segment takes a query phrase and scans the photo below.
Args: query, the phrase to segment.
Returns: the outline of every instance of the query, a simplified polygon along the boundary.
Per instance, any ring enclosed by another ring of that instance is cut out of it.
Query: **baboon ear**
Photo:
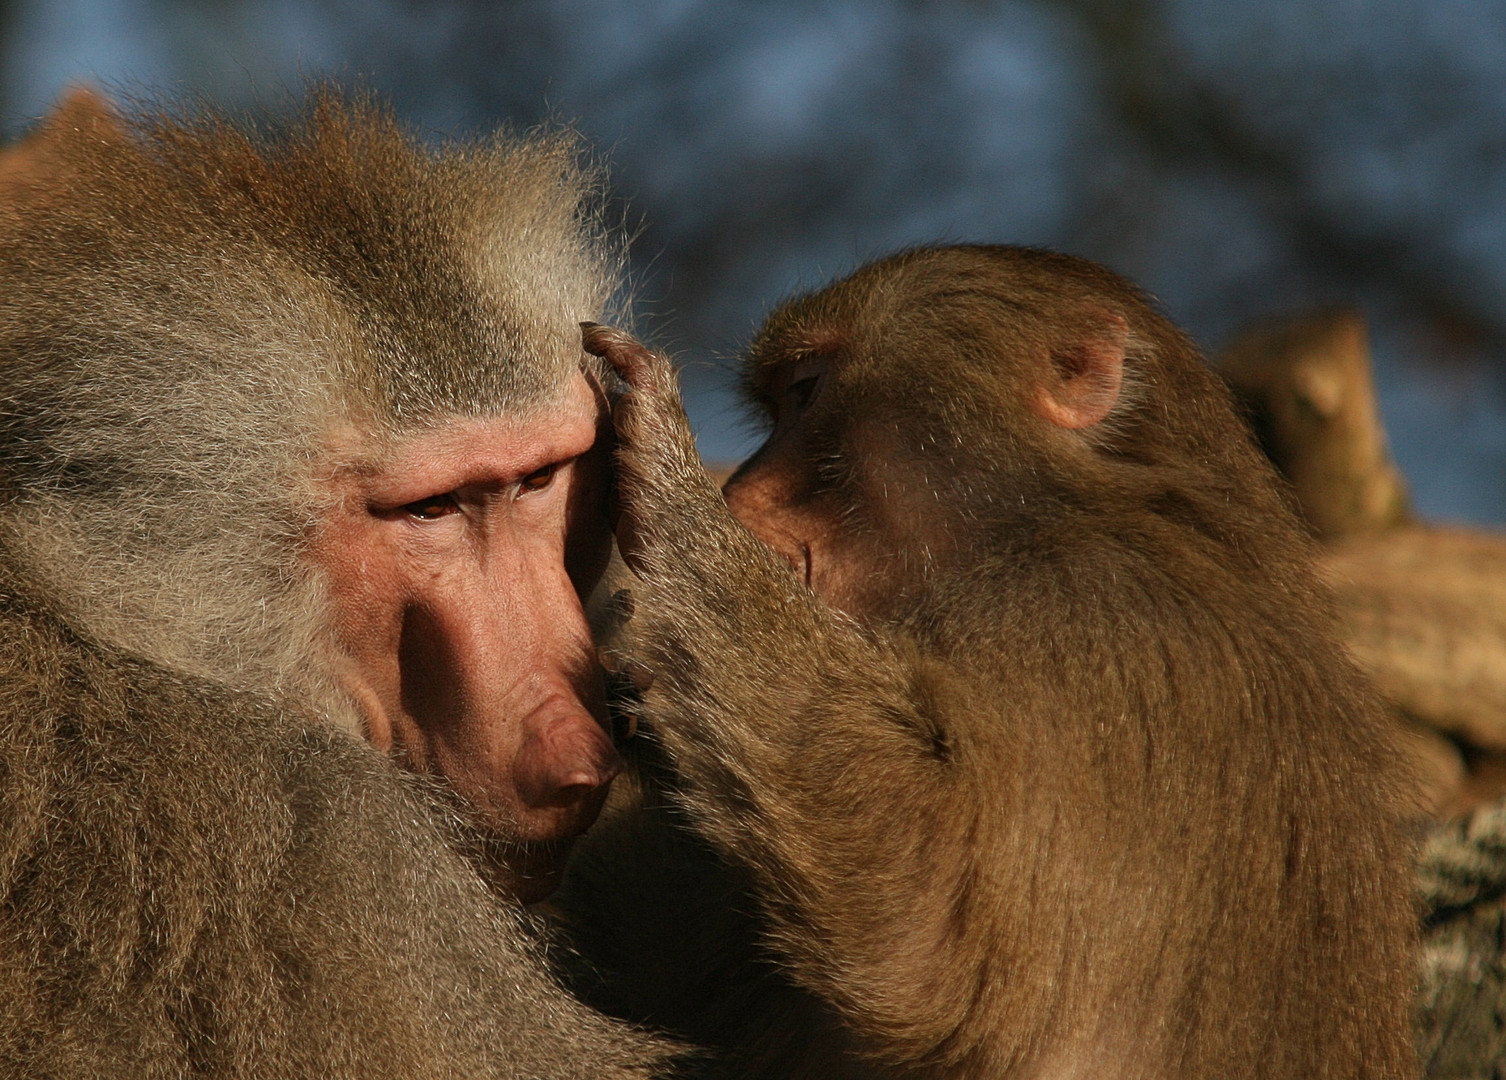
[[[1050,364],[1030,403],[1035,412],[1052,423],[1067,429],[1082,429],[1090,427],[1104,419],[1118,401],[1123,381],[1123,368],[1128,338],[1128,325],[1121,315],[1105,313],[1096,317],[1081,337],[1054,347],[1050,354]]]
[[[116,113],[108,101],[99,91],[79,84],[65,91],[49,114],[33,133],[0,151],[0,188],[10,197],[27,189],[40,196],[51,183],[61,181],[63,172],[53,152],[54,147],[68,138],[70,133],[82,130],[97,138],[121,137],[122,131]]]

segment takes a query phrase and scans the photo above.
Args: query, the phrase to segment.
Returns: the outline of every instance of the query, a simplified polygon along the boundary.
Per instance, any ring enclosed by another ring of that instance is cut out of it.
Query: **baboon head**
[[[566,843],[593,820],[618,761],[601,724],[603,695],[578,597],[599,577],[611,541],[602,513],[605,463],[596,441],[604,404],[583,363],[578,327],[611,301],[620,257],[601,221],[596,177],[567,133],[428,149],[372,102],[319,88],[290,125],[238,123],[208,111],[119,118],[90,94],[74,95],[0,166],[0,526],[14,587],[41,596],[82,633],[132,650],[169,667],[304,703],[419,769],[443,774],[500,841],[517,889],[528,896],[548,888]]]
[[[902,618],[935,599],[941,578],[971,569],[984,555],[1007,562],[1045,536],[1047,544],[1071,522],[1138,513],[1137,476],[1181,476],[1188,462],[1215,477],[1243,477],[1254,465],[1243,430],[1224,419],[1194,347],[1133,285],[1087,260],[1031,249],[980,246],[919,249],[873,262],[842,281],[784,304],[773,313],[751,346],[744,376],[744,391],[768,423],[768,439],[728,480],[725,497],[737,517],[794,565],[822,598],[854,615],[887,620]],[[1264,474],[1250,478],[1251,528],[1260,531],[1259,512],[1284,513]],[[1130,460],[1149,466],[1136,472],[1111,467]]]

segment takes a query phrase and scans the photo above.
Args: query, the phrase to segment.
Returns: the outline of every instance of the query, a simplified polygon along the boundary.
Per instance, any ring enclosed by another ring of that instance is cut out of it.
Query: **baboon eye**
[[[822,355],[796,357],[781,367],[769,387],[770,396],[767,400],[770,418],[776,430],[782,430],[801,416],[814,399],[830,364],[830,359]]]
[[[804,409],[809,403],[814,393],[820,376],[809,376],[789,384],[785,391],[786,398],[792,402],[797,409]]]
[[[519,493],[524,494],[538,491],[548,487],[552,482],[558,468],[557,464],[550,464],[533,472],[522,478],[519,482]]]
[[[411,516],[423,520],[432,520],[459,512],[459,505],[453,493],[442,493],[403,505],[402,510]]]

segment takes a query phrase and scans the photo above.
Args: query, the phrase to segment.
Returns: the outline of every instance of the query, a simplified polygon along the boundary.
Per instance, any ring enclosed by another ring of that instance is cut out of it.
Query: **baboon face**
[[[876,462],[896,465],[895,454],[873,444],[883,437],[876,425],[852,422],[831,406],[842,395],[837,385],[844,373],[840,358],[829,353],[794,357],[770,374],[762,400],[772,425],[767,440],[729,479],[723,493],[732,512],[763,542],[787,560],[811,588],[830,603],[853,614],[874,614],[885,605],[883,590],[870,587],[880,581],[891,587],[903,579],[902,564],[911,538],[924,530],[925,506],[910,507],[898,475],[874,476]],[[873,498],[867,490],[875,484],[884,490]]]
[[[621,763],[603,726],[604,694],[580,600],[602,573],[611,540],[605,516],[605,445],[596,438],[605,411],[597,393],[578,375],[557,402],[516,418],[457,420],[401,442],[371,471],[343,470],[331,478],[341,497],[310,549],[330,581],[337,633],[348,661],[341,677],[362,711],[367,736],[376,746],[396,751],[415,769],[443,774],[495,834],[508,837],[511,886],[527,899],[549,891],[567,841],[591,824]]]

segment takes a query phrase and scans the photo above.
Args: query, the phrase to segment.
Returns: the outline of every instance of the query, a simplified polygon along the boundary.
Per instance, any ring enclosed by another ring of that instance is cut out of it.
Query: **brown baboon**
[[[1417,1069],[1409,1035],[1412,918],[1399,760],[1373,694],[1336,645],[1307,542],[1276,480],[1191,343],[1122,279],[1082,259],[1008,247],[962,247],[902,253],[778,310],[753,343],[745,385],[771,422],[770,438],[719,493],[698,464],[668,363],[616,330],[587,328],[586,348],[611,360],[631,388],[618,405],[620,544],[641,580],[619,662],[645,688],[640,717],[666,758],[672,806],[710,846],[629,820],[615,832],[640,847],[582,865],[564,899],[598,975],[592,994],[627,1013],[722,1047],[734,1074],[977,1077],[1408,1077]],[[694,889],[728,927],[752,919],[759,939],[720,950],[696,926]],[[790,1032],[830,1034],[825,1045],[788,1045]],[[632,884],[633,869],[671,875],[674,880]]]
[[[245,127],[211,114],[114,119],[86,95],[75,99],[0,165],[0,890],[0,1059],[8,1076],[563,1077],[648,1075],[667,1061],[667,1048],[587,1010],[550,981],[518,909],[488,889],[484,873],[528,896],[548,890],[570,841],[594,818],[618,760],[598,721],[604,700],[577,593],[599,576],[609,544],[596,442],[602,407],[582,372],[577,322],[599,312],[613,288],[615,253],[598,221],[592,176],[565,135],[425,150],[377,106],[324,89],[287,125]],[[448,776],[457,800],[394,765]]]

